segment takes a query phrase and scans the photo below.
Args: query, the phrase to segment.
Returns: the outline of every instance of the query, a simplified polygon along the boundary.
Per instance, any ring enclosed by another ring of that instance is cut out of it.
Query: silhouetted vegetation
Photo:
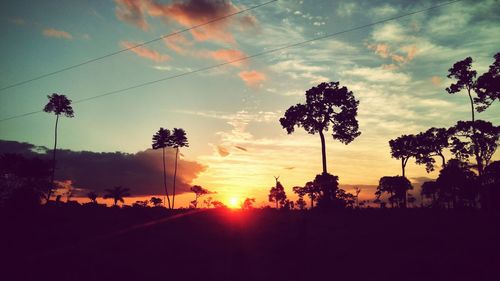
[[[275,207],[276,209],[283,208],[285,204],[286,199],[287,199],[285,191],[283,186],[279,180],[278,181],[279,177],[275,177],[275,182],[276,180],[275,186],[270,189],[268,197],[270,203],[275,203]]]
[[[253,209],[253,205],[255,202],[255,198],[245,198],[245,199],[242,204],[241,207],[242,210],[249,210]]]
[[[70,118],[74,117],[74,112],[71,105],[71,101],[64,95],[53,93],[52,95],[48,95],[49,102],[44,107],[43,111],[49,113],[55,113],[56,117],[54,136],[54,143],[52,165],[51,182],[47,195],[47,202],[49,201],[54,188],[55,188],[55,182],[54,184],[56,165],[56,159],[57,137],[59,117],[62,115]]]
[[[18,154],[4,154],[0,156],[0,207],[25,208],[30,208],[38,206],[45,194],[50,193],[50,183],[49,178],[52,172],[49,162],[36,158],[27,158]]]
[[[183,129],[179,128],[174,128],[172,132],[172,136],[171,145],[176,151],[175,160],[173,183],[172,209],[173,208],[175,208],[176,183],[177,169],[177,162],[179,155],[179,148],[184,147],[189,147],[188,142],[185,131]]]
[[[285,116],[279,120],[282,126],[289,134],[294,132],[296,126],[301,127],[310,134],[319,134],[321,142],[323,173],[327,174],[326,148],[324,132],[331,129],[333,138],[345,144],[348,144],[361,134],[358,129],[358,122],[356,118],[359,101],[356,100],[353,93],[343,86],[341,87],[339,82],[331,82],[327,83],[322,83],[306,91],[306,103],[293,105],[285,112]]]
[[[118,201],[124,203],[124,197],[128,197],[131,196],[129,188],[125,188],[120,186],[116,186],[110,189],[105,189],[106,193],[103,198],[105,199],[112,198],[114,202],[113,206],[117,206]]]
[[[171,146],[171,135],[170,130],[162,128],[160,128],[157,133],[156,132],[153,136],[153,140],[152,147],[154,149],[162,149],[162,153],[163,173],[163,180],[165,193],[168,204],[168,208],[171,208],[170,198],[169,195],[166,182],[166,175],[165,154],[165,148],[169,146]]]
[[[162,203],[163,205],[163,200],[161,198],[153,197],[149,200],[153,205],[155,207],[161,207]]]
[[[208,190],[198,185],[195,185],[191,187],[191,190],[194,194],[195,192],[195,200],[191,201],[191,205],[193,208],[197,208],[198,202],[198,200],[200,197],[210,193]]]
[[[98,194],[92,191],[88,193],[87,192],[87,196],[91,201],[91,203],[97,204],[97,202]]]

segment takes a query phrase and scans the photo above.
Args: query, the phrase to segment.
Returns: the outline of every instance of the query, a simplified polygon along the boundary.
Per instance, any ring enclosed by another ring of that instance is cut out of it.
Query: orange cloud
[[[42,31],[44,36],[49,37],[61,38],[70,40],[74,37],[69,33],[67,32],[62,30],[58,30],[53,28],[47,28]]]
[[[123,21],[135,25],[143,30],[149,30],[149,26],[145,17],[147,15],[160,18],[169,24],[175,22],[180,25],[187,28],[199,25],[237,12],[241,10],[230,1],[210,0],[194,0],[174,1],[171,3],[164,3],[157,0],[116,0],[117,5],[116,10],[116,16]],[[250,15],[231,17],[224,20],[213,22],[207,25],[190,30],[190,32],[194,39],[198,41],[206,41],[210,40],[234,44],[235,40],[229,29],[236,28],[242,30],[256,25],[256,19]]]
[[[418,50],[416,46],[414,45],[409,45],[411,46],[406,46],[401,49],[405,50],[407,53],[407,61],[412,61],[415,56]]]
[[[239,9],[230,1],[202,0],[187,0],[187,1],[168,3],[165,4],[152,1],[148,7],[148,11],[151,16],[160,17],[168,21],[174,21],[185,27],[190,27],[198,25],[223,16],[237,12]],[[231,25],[251,25],[256,24],[254,20],[244,16],[243,19],[238,18],[215,22],[205,26],[190,30],[192,35],[196,40],[201,41],[214,40],[229,43],[235,43],[234,37],[228,30]]]
[[[400,55],[395,54],[394,53],[391,57],[392,60],[396,62],[403,63],[406,61],[406,58]]]
[[[266,78],[265,74],[262,73],[257,71],[243,71],[238,74],[241,79],[248,85],[251,86],[255,86],[262,82],[266,80]]]
[[[193,42],[189,41],[185,36],[181,34],[176,35],[164,38],[163,40],[166,46],[168,47],[177,53],[185,55],[189,53],[188,49],[187,48],[193,45]]]
[[[219,145],[219,146],[216,147],[217,149],[218,154],[222,157],[225,157],[229,155],[230,153],[228,149],[224,147]]]
[[[432,84],[433,84],[438,87],[441,86],[442,80],[439,76],[432,76],[431,79]]]
[[[144,17],[144,13],[147,5],[150,1],[140,0],[114,0],[117,4],[115,11],[117,18],[125,22],[135,25],[141,29],[145,31],[149,29],[149,26]]]
[[[374,50],[376,54],[383,58],[388,58],[390,53],[390,48],[388,44],[379,44],[371,45],[373,44],[369,44],[366,46],[370,49]]]
[[[131,42],[123,41],[121,43],[122,47],[127,48],[132,48],[132,49],[129,50],[131,51],[138,55],[138,56],[146,58],[156,62],[162,62],[166,61],[170,58],[168,55],[162,54],[156,51],[142,46],[133,48],[131,47],[137,45]]]
[[[218,61],[229,62],[242,58],[246,56],[246,54],[238,50],[234,49],[219,49],[221,50],[211,51],[205,53],[205,56],[207,56]],[[238,62],[231,63],[232,65],[237,66],[241,66],[242,62],[238,60]]]

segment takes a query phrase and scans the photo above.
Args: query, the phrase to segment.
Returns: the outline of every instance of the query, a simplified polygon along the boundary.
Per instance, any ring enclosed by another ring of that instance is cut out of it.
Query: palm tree
[[[114,202],[114,206],[117,206],[118,201],[124,203],[124,197],[128,197],[131,196],[129,188],[124,188],[120,186],[116,186],[111,189],[107,189],[104,191],[108,192],[103,197],[104,199],[113,198]]]
[[[183,129],[179,128],[174,128],[172,132],[171,139],[171,146],[176,149],[175,164],[174,174],[173,187],[172,208],[176,208],[174,206],[175,202],[176,186],[177,163],[179,151],[180,146],[181,147],[187,147],[189,146],[185,131]]]
[[[166,177],[165,156],[165,148],[171,146],[171,142],[172,138],[170,130],[166,129],[160,128],[157,133],[153,135],[153,139],[152,148],[156,150],[157,149],[161,148],[162,150],[163,172],[163,180],[166,197],[168,203],[168,207],[171,208],[171,205],[166,182]],[[164,196],[164,200],[165,202],[165,198]]]
[[[49,102],[44,107],[43,111],[49,113],[53,113],[56,115],[55,132],[55,139],[54,144],[52,165],[51,184],[47,196],[47,202],[49,202],[54,186],[54,181],[56,165],[56,158],[57,136],[57,132],[59,116],[62,114],[63,115],[70,118],[74,117],[74,112],[71,105],[71,101],[66,96],[61,94],[53,93],[52,95],[48,95]]]
[[[96,204],[97,204],[97,202],[98,194],[92,191],[88,193],[87,192],[87,196],[91,201],[91,203]]]

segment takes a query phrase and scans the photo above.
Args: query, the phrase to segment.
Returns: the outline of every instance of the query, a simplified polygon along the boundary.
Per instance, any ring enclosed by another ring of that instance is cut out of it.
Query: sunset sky
[[[453,63],[471,55],[479,75],[493,62],[493,55],[500,50],[500,4],[494,0],[461,1],[426,12],[380,24],[214,69],[200,72],[88,101],[74,104],[75,118],[60,120],[58,147],[74,151],[111,152],[121,151],[148,158],[152,135],[161,127],[186,129],[190,146],[181,150],[186,184],[198,184],[218,193],[212,196],[227,203],[230,197],[256,197],[258,205],[266,202],[269,188],[274,184],[274,176],[278,176],[289,194],[293,186],[302,185],[321,172],[321,151],[319,135],[309,135],[301,129],[289,136],[277,121],[288,107],[304,100],[304,91],[321,82],[338,81],[349,88],[360,101],[358,114],[361,136],[347,146],[328,138],[327,155],[329,172],[338,176],[348,191],[354,185],[365,186],[361,196],[373,197],[373,187],[382,176],[401,174],[399,160],[391,159],[388,141],[403,134],[417,133],[431,127],[450,127],[460,120],[470,120],[470,107],[467,94],[448,95],[445,89],[452,81],[445,76]],[[64,94],[75,101],[221,63],[291,44],[360,26],[443,3],[439,1],[310,1],[279,0],[248,12],[73,69],[0,92],[0,119],[40,110],[47,102],[47,95],[55,92]],[[268,1],[226,1],[204,0],[167,1],[151,0],[83,1],[7,1],[2,2],[0,13],[0,88],[94,58]],[[0,122],[0,139],[29,143],[38,146],[53,147],[54,115],[39,113]],[[418,166],[410,159],[406,174],[415,183],[438,176],[436,172],[427,175],[424,166]],[[476,117],[500,124],[499,103]],[[186,206],[193,195],[181,195],[181,206]],[[161,177],[157,179],[158,195],[163,191]],[[161,161],[155,160],[155,167],[161,170]],[[76,187],[93,189],[87,186],[75,182]],[[498,151],[493,159],[500,159]],[[127,178],[119,173],[117,178]]]

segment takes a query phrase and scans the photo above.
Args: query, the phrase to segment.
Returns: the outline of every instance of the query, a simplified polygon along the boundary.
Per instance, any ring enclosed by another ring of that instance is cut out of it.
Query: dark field
[[[223,210],[185,211],[169,212],[163,209],[63,208],[42,208],[34,213],[13,215],[5,210],[0,215],[2,222],[1,238],[2,244],[2,280],[500,280],[500,216],[476,211],[435,211],[418,209],[398,210],[347,210],[328,213],[266,210],[238,211]]]

